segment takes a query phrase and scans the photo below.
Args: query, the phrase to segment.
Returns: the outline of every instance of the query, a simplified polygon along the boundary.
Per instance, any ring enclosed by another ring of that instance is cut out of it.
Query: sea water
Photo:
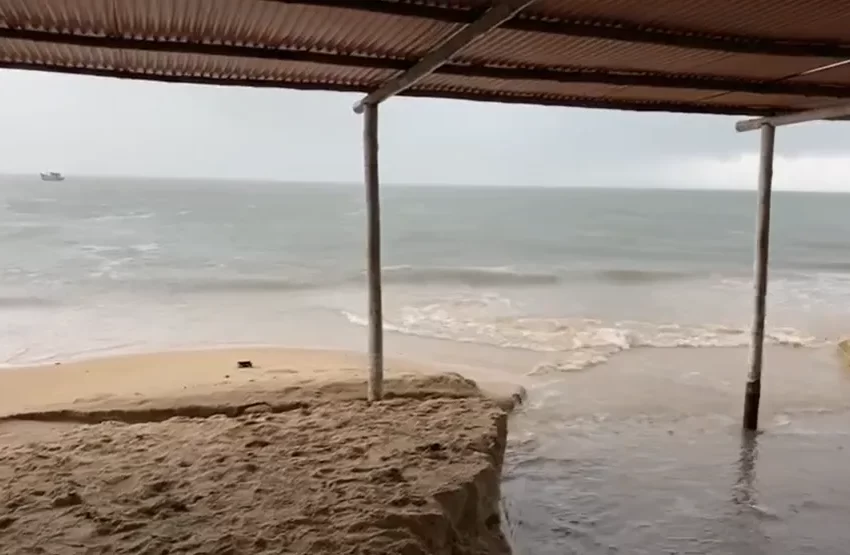
[[[509,533],[518,553],[839,553],[850,543],[850,481],[845,479],[850,447],[850,383],[835,348],[850,326],[850,195],[775,193],[774,202],[762,436],[744,441],[738,432],[752,311],[752,270],[755,203],[754,192],[530,188],[516,187],[386,186],[382,198],[387,353],[525,384],[530,393],[527,406],[514,417],[504,488]],[[18,366],[125,352],[245,344],[358,349],[365,347],[365,208],[362,188],[355,185],[119,179],[70,177],[62,183],[41,182],[37,176],[0,179],[0,364]]]

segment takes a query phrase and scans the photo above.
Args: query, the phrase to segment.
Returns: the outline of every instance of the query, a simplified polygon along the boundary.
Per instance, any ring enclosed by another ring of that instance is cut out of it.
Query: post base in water
[[[755,431],[758,427],[760,396],[761,385],[760,381],[748,381],[746,385],[745,396],[743,422],[743,428],[746,430]]]

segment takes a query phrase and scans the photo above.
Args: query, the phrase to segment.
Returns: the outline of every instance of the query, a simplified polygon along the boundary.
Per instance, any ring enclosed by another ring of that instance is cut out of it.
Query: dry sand
[[[0,370],[0,417],[17,413],[73,407],[84,409],[88,407],[131,403],[135,400],[142,404],[152,399],[193,396],[224,392],[233,393],[246,389],[252,391],[321,385],[364,379],[367,374],[367,359],[365,355],[342,351],[306,350],[262,347],[169,352],[118,356],[45,366]],[[485,376],[464,374],[473,378],[490,397],[509,409],[515,394],[524,395],[523,389],[512,384],[488,381]],[[431,366],[391,359],[386,362],[386,375],[396,378],[436,374],[438,370]],[[249,359],[255,367],[246,369],[237,368],[236,362]]]
[[[299,554],[304,553],[497,554],[510,552],[499,526],[499,479],[506,438],[506,412],[467,379],[392,360],[386,400],[370,405],[364,401],[364,356],[346,353],[268,349],[240,349],[130,356],[53,366],[0,371],[0,553],[7,554]],[[236,361],[251,359],[255,368],[236,369]],[[499,388],[509,405],[511,390]]]

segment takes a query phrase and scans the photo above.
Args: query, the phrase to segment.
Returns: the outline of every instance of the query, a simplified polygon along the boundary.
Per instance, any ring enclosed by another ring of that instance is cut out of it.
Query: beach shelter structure
[[[757,428],[764,331],[773,148],[775,127],[821,119],[839,119],[850,116],[850,3],[843,0],[159,0],[0,0],[0,67],[182,83],[361,92],[365,95],[353,108],[364,117],[365,180],[368,205],[368,261],[370,353],[369,399],[380,399],[383,372],[378,145],[378,105],[394,95],[623,110],[738,115],[754,118],[737,123],[737,131],[762,130],[756,245],[755,298],[751,359],[745,395],[744,428]]]

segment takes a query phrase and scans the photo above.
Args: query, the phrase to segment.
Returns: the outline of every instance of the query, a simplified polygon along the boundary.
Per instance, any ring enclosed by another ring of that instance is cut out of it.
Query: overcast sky
[[[353,182],[362,179],[361,119],[350,110],[358,95],[164,84],[0,70],[0,173],[26,173],[55,170],[67,173],[170,177],[208,177]],[[382,105],[380,127],[382,178],[383,183],[420,183],[571,186],[658,186],[734,188],[755,188],[758,133],[735,133],[735,118],[619,112],[399,98]],[[816,123],[778,129],[776,187],[812,190],[850,190],[850,123]]]

